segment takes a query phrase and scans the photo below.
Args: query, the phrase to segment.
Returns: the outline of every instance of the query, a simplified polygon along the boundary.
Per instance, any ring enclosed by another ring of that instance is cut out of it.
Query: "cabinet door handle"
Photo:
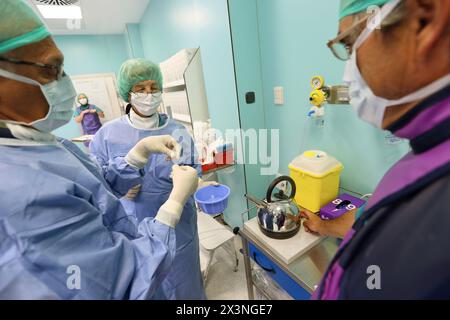
[[[253,252],[253,258],[254,260],[261,268],[267,272],[275,274],[276,272],[274,268],[269,269],[267,268],[266,268],[260,264],[257,260],[256,252]]]

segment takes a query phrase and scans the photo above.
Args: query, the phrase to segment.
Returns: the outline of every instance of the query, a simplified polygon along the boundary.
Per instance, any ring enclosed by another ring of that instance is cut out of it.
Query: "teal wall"
[[[202,57],[210,115],[214,127],[221,130],[240,128],[231,43],[227,1],[223,0],[152,0],[141,21],[140,28],[145,57],[159,63],[185,48],[201,47]],[[236,166],[234,173],[220,174],[220,181],[231,187],[232,193],[228,210],[225,214],[225,218],[228,223],[234,226],[241,224],[240,213],[247,209],[243,196],[245,189],[244,166]]]
[[[117,73],[120,66],[129,56],[128,44],[124,35],[98,35],[76,36],[70,35],[68,36],[55,36],[54,38],[57,45],[62,51],[65,57],[65,70],[71,76],[87,74],[108,73]],[[82,135],[78,126],[73,119],[69,124],[55,131],[55,135],[69,139]]]
[[[281,166],[282,173],[289,173],[288,165],[292,159],[307,149],[321,149],[338,158],[345,166],[342,182],[343,187],[362,193],[371,193],[388,168],[408,151],[408,144],[388,145],[385,141],[385,133],[369,126],[358,119],[349,106],[327,106],[326,124],[323,129],[305,122],[309,106],[310,80],[312,76],[319,74],[324,76],[328,84],[340,84],[342,77],[344,64],[333,57],[326,45],[327,41],[336,36],[338,25],[338,1],[290,0],[256,0],[255,8],[258,21],[259,40],[262,75],[262,87],[266,124],[268,128],[279,129],[281,138],[280,146]],[[236,25],[232,25],[235,33],[248,33],[249,29],[254,29],[254,22],[252,16],[247,26],[244,21],[249,15],[247,11],[232,10],[232,21],[241,21]],[[249,59],[248,55],[235,55],[236,60],[243,59],[243,63],[236,62],[238,81],[246,89],[248,78],[245,69],[239,70]],[[273,90],[274,86],[284,86],[286,105],[276,106],[273,102]],[[254,41],[249,44],[239,38],[234,42],[235,52],[253,51]],[[259,88],[259,82],[253,78],[254,87]],[[241,116],[245,117],[247,111],[241,108]],[[255,177],[246,177],[250,180]],[[251,55],[256,58],[256,54]]]
[[[98,35],[76,36],[71,35],[69,36],[54,36],[56,43],[63,52],[65,57],[65,70],[71,75],[75,75],[117,72],[124,60],[128,59],[128,52],[126,40],[124,35]]]

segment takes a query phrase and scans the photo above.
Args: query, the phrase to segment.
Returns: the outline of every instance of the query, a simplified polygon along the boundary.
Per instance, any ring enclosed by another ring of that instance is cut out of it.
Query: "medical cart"
[[[242,239],[245,270],[247,283],[248,295],[250,300],[255,300],[254,288],[256,289],[268,299],[272,300],[270,292],[265,292],[264,288],[259,287],[257,283],[255,283],[252,265],[252,261],[265,271],[273,281],[294,299],[299,300],[306,300],[310,299],[326,271],[328,266],[338,249],[338,240],[330,238],[324,239],[319,243],[288,264],[275,253],[273,249],[264,242],[261,238],[256,236],[245,226],[238,232]]]

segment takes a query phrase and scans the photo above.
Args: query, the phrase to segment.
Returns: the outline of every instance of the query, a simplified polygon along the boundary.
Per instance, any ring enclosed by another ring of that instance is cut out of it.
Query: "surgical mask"
[[[8,123],[18,124],[31,126],[42,132],[49,133],[67,124],[72,118],[74,110],[74,103],[77,94],[70,78],[66,74],[60,79],[47,84],[43,85],[36,81],[27,77],[23,76],[0,69],[0,76],[20,82],[36,86],[40,88],[49,106],[49,110],[45,118],[29,123],[24,123],[7,120],[1,121]]]
[[[387,107],[396,106],[410,103],[421,100],[444,88],[450,84],[450,74],[449,74],[425,87],[400,99],[395,100],[391,100],[376,96],[364,79],[358,67],[357,58],[357,51],[361,46],[369,37],[375,29],[374,27],[367,27],[358,38],[355,43],[351,57],[346,66],[343,81],[349,88],[350,103],[356,112],[358,117],[378,128],[382,128],[385,114]],[[393,0],[382,7],[379,21],[383,21],[396,7],[401,0]]]
[[[84,106],[88,104],[88,100],[84,98],[85,99],[80,99],[79,102],[82,106]]]
[[[150,116],[154,115],[157,111],[158,107],[162,104],[162,93],[149,94],[145,93],[131,93],[131,105],[135,107],[142,115],[146,116]]]

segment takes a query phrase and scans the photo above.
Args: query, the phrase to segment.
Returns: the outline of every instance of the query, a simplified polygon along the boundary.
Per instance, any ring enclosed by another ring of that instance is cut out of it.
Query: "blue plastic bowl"
[[[222,185],[217,186],[208,186],[200,189],[196,192],[194,196],[195,200],[200,208],[204,213],[215,215],[216,214],[220,214],[224,212],[228,206],[228,200],[231,190],[228,186]]]

